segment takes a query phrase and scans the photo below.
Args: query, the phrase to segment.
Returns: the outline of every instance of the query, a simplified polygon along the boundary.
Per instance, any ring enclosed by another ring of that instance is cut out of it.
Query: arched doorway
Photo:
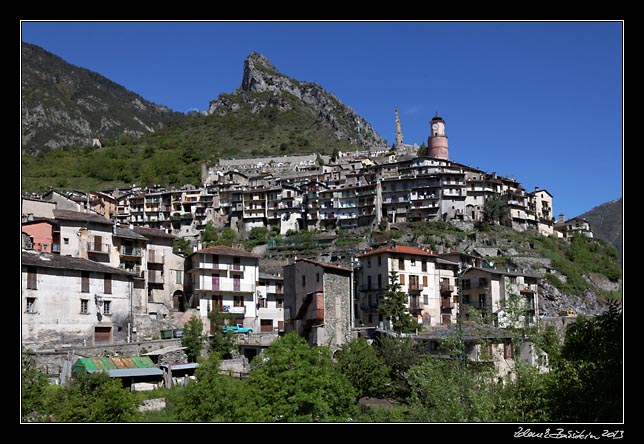
[[[173,309],[174,311],[185,312],[186,308],[186,303],[184,295],[182,291],[178,290],[174,292],[173,297]]]

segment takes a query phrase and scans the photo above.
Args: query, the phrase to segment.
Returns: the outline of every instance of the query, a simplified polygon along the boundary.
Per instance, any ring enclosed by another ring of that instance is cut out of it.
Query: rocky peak
[[[241,86],[234,91],[232,95],[223,94],[211,103],[207,113],[223,115],[233,112],[238,112],[243,108],[243,104],[249,105],[253,113],[257,113],[268,107],[276,107],[281,113],[293,109],[293,97],[314,116],[319,125],[326,127],[331,130],[335,138],[367,147],[386,146],[387,142],[376,132],[366,120],[359,116],[350,108],[344,105],[337,97],[323,89],[320,85],[314,82],[306,82],[293,79],[283,74],[262,54],[253,51],[244,62],[244,68]],[[287,99],[289,94],[292,99]],[[265,93],[269,93],[268,99]]]

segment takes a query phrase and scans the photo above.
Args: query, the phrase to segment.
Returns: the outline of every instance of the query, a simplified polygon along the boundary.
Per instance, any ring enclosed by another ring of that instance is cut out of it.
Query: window
[[[111,301],[104,300],[103,303],[103,314],[106,315],[111,315]]]
[[[219,311],[223,311],[223,296],[221,295],[213,295],[212,298],[212,307],[217,307]]]
[[[104,276],[104,293],[107,294],[111,294],[112,292],[112,275],[109,273],[105,273]]]
[[[175,270],[175,283],[180,285],[183,284],[183,272],[180,270]]]
[[[369,276],[367,278],[367,289],[370,290],[371,290],[372,286],[372,278],[373,277]]]
[[[81,292],[86,293],[90,292],[89,291],[90,281],[90,272],[88,271],[82,271],[81,274]]]
[[[424,305],[428,305],[429,303],[429,295],[425,294],[423,296],[423,303]]]
[[[485,308],[486,304],[486,294],[480,294],[479,297],[479,308]]]
[[[87,299],[81,299],[80,313],[83,314],[88,314],[89,312],[88,313],[89,300]]]
[[[29,266],[27,268],[27,289],[37,289],[37,267]]]
[[[382,257],[380,256],[378,256],[378,266],[381,266],[382,264]]]
[[[405,285],[405,275],[401,274],[400,277],[400,283],[401,285]]]
[[[487,285],[487,278],[479,278],[479,282],[478,286],[481,287],[486,287]]]
[[[320,273],[316,273],[316,282],[320,282]]]
[[[411,264],[410,264],[412,267],[416,265],[416,262],[414,258],[413,257],[410,261]]]
[[[404,262],[404,258],[400,258],[399,261],[399,270],[403,270],[405,269]]]
[[[305,286],[306,284],[306,275],[302,275],[302,286]]]
[[[36,298],[32,297],[27,297],[26,304],[26,312],[29,313],[34,313],[36,312],[35,308],[35,304]]]
[[[367,268],[371,268],[371,261],[372,260],[368,259],[367,264]]]
[[[244,305],[244,296],[233,296],[233,306],[236,307],[243,307]]]
[[[378,274],[377,279],[378,283],[378,287],[376,288],[381,289],[382,287],[382,275],[380,274]]]
[[[503,345],[503,347],[504,359],[508,359],[512,358],[512,345],[510,342],[510,340],[504,340]]]
[[[468,279],[463,279],[462,282],[462,288],[463,290],[467,290],[471,289],[471,281]]]
[[[511,276],[510,275],[509,280],[511,284],[516,284],[517,278],[516,280],[516,276]]]
[[[422,260],[421,267],[423,268],[421,268],[423,272],[426,272],[427,270],[427,262],[426,260]]]
[[[428,277],[426,276],[422,276],[422,282],[423,288],[427,288],[428,286]]]
[[[283,308],[284,306],[284,299],[280,297],[281,298],[276,298],[276,308]]]
[[[63,241],[64,245],[69,245],[69,238],[63,238]]]

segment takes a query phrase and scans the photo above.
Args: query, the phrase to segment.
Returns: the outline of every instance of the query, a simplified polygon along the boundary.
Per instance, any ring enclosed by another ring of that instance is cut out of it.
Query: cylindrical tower
[[[439,158],[448,159],[448,138],[445,134],[445,122],[437,113],[430,122],[431,132],[430,136],[428,138],[428,156]]]

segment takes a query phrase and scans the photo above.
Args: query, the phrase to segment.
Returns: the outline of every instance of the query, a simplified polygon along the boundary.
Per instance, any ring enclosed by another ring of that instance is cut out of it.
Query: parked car
[[[244,327],[240,324],[236,324],[232,325],[227,325],[222,327],[222,331],[225,333],[229,332],[238,333],[252,333],[254,329],[250,328]]]
[[[543,318],[550,317],[552,316],[550,312],[546,311],[542,311],[544,312],[540,312],[540,317]]]

